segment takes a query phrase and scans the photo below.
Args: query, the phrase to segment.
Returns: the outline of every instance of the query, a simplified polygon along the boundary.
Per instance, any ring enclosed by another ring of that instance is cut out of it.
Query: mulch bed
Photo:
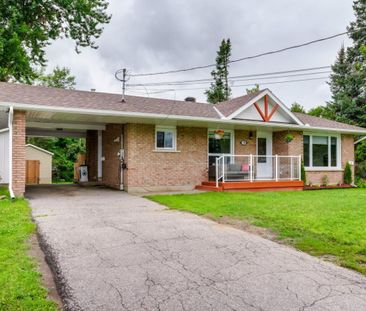
[[[304,190],[316,190],[333,189],[346,189],[355,188],[355,187],[351,185],[347,185],[345,183],[344,185],[340,185],[322,186],[304,186]]]

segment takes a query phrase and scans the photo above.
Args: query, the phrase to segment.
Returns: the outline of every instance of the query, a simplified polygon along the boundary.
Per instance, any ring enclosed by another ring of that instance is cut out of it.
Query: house
[[[301,158],[305,164],[308,180],[315,184],[320,182],[325,174],[332,185],[343,180],[343,171],[347,162],[354,165],[354,137],[366,135],[366,129],[333,121],[292,112],[268,89],[263,90],[214,105],[190,101],[180,101],[132,96],[126,96],[124,101],[116,94],[70,90],[6,83],[0,83],[0,109],[8,116],[9,140],[12,157],[9,163],[9,186],[18,196],[25,193],[25,136],[85,137],[87,149],[86,161],[89,168],[89,181],[98,181],[110,187],[131,192],[190,190],[204,182],[202,187],[265,188],[301,188]]]
[[[31,144],[27,144],[25,153],[26,163],[26,184],[52,184],[52,163],[53,153],[39,147]]]

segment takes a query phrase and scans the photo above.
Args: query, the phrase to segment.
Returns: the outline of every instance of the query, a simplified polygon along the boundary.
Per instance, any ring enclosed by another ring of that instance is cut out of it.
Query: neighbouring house
[[[190,190],[201,184],[201,189],[223,189],[288,188],[301,189],[301,160],[305,164],[307,180],[314,184],[320,184],[325,174],[331,185],[342,182],[345,163],[354,164],[354,138],[366,135],[366,129],[299,113],[292,113],[270,90],[266,89],[214,105],[196,102],[191,97],[184,101],[128,96],[122,101],[118,94],[70,90],[6,83],[0,83],[0,107],[8,117],[9,145],[12,151],[9,173],[9,186],[18,196],[25,193],[26,146],[25,139],[30,136],[85,137],[87,149],[86,160],[89,170],[89,181],[98,181],[107,186],[131,192]]]
[[[39,147],[31,144],[26,144],[26,151],[25,155],[26,159],[26,184],[52,184],[52,163],[53,153]]]

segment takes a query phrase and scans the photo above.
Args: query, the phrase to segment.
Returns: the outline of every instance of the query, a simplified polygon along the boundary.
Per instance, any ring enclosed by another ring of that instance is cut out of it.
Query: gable
[[[255,98],[250,102],[244,105],[230,116],[231,119],[256,121],[263,122],[274,123],[297,124],[302,125],[302,122],[282,103],[268,91],[263,93],[259,97]]]

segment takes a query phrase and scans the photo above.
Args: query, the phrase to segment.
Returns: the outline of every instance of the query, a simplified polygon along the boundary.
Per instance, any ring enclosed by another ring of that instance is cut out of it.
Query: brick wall
[[[235,154],[238,155],[243,155],[256,154],[256,132],[252,130],[252,134],[253,136],[250,140],[249,135],[250,131],[242,130],[235,130],[235,135],[234,133],[235,139]],[[243,140],[247,141],[247,145],[241,145],[241,143],[239,143]]]
[[[128,191],[138,192],[149,191],[190,190],[195,186],[208,179],[208,174],[207,169],[208,163],[207,128],[199,128],[177,127],[177,148],[178,152],[155,152],[155,125],[133,124],[127,124],[125,128],[125,137],[126,159],[128,169],[125,172],[125,184]]]
[[[12,164],[13,163],[12,171],[13,177],[13,186],[12,186],[15,196],[23,196],[25,191],[26,168],[25,149],[25,127],[26,123],[24,111],[14,111],[13,122],[13,148],[12,152],[13,158]]]
[[[98,159],[97,155],[98,149],[98,132],[95,130],[88,130],[86,136],[86,165],[88,166],[89,180],[92,181],[97,181],[98,175]]]
[[[119,124],[108,124],[105,131],[103,131],[102,138],[103,157],[105,158],[102,165],[103,175],[103,180],[102,180],[105,185],[116,189],[120,189],[120,160],[118,154],[121,148],[121,136],[123,132],[123,125]]]
[[[292,131],[282,131],[278,132],[273,132],[273,154],[284,155],[295,155],[293,156],[303,155],[303,137],[302,132]],[[293,135],[294,139],[290,142],[288,144],[285,140],[286,135],[287,135],[289,134]]]
[[[353,135],[341,135],[341,160],[342,170],[326,171],[307,171],[306,174],[308,183],[310,182],[313,184],[321,184],[323,176],[326,175],[328,176],[329,184],[337,184],[343,182],[344,168],[348,161],[354,161],[354,140]],[[354,166],[352,166],[353,174],[354,179]]]

